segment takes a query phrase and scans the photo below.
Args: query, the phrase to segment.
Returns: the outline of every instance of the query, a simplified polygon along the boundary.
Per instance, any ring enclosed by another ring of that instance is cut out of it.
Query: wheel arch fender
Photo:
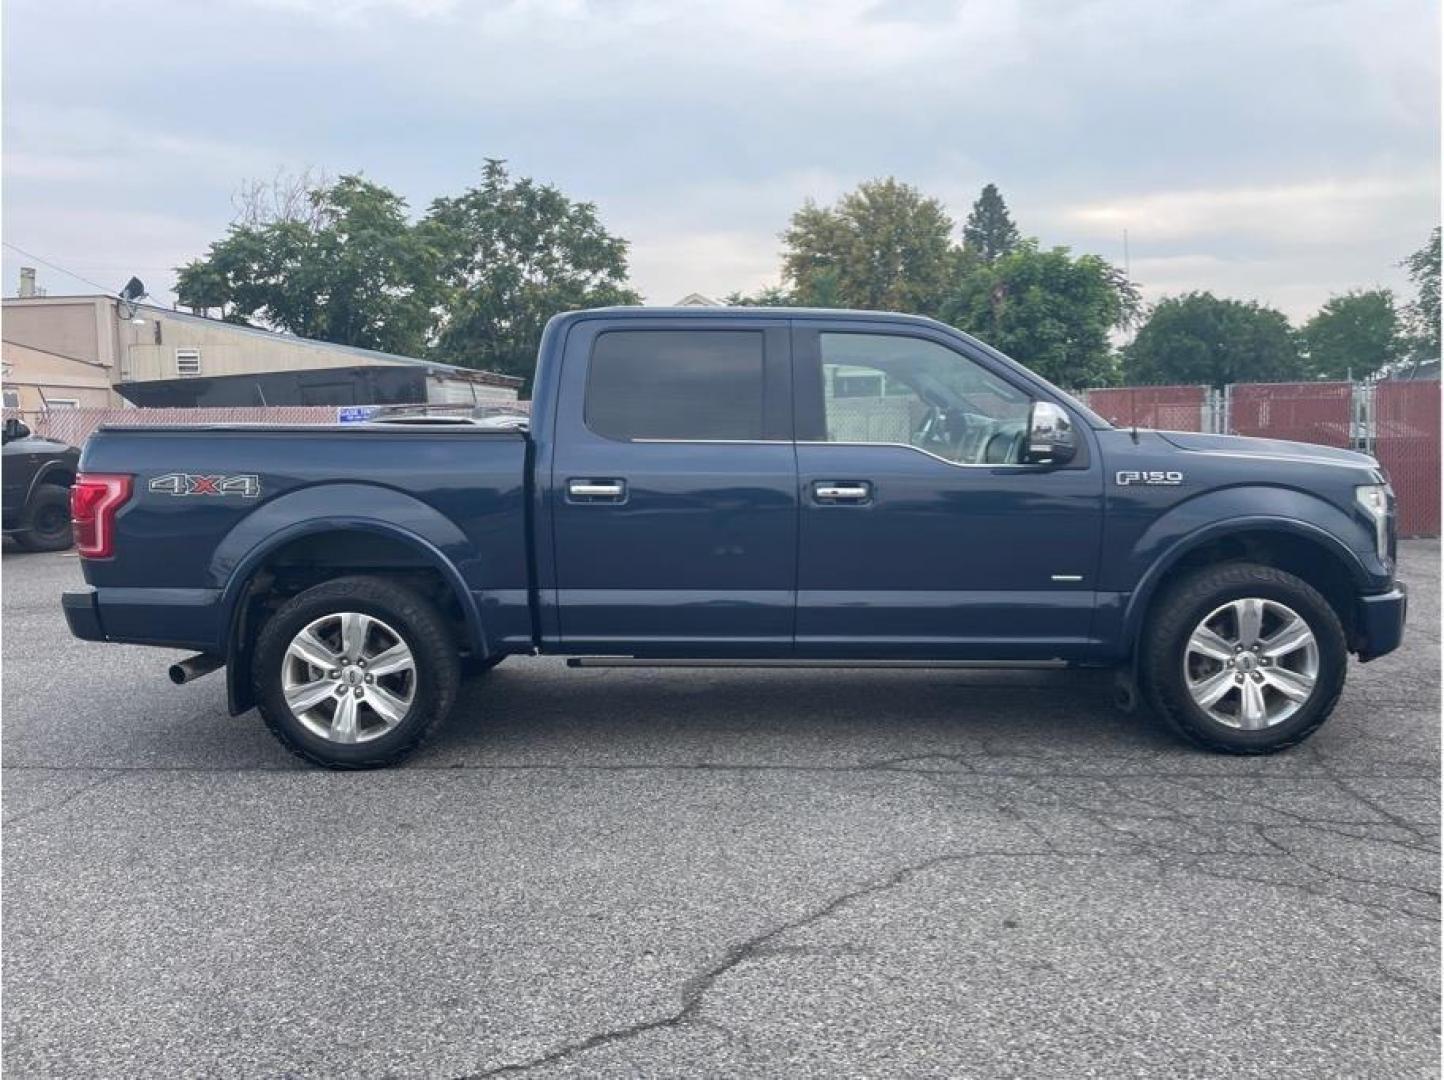
[[[264,505],[238,523],[215,549],[207,572],[220,588],[220,624],[226,637],[219,643],[228,662],[227,679],[230,710],[234,715],[252,707],[248,661],[242,618],[248,606],[245,601],[256,575],[276,554],[300,539],[327,533],[363,533],[396,542],[415,555],[421,563],[436,571],[454,596],[466,625],[467,646],[485,655],[490,653],[484,622],[461,566],[476,566],[479,562],[472,543],[452,521],[413,496],[376,485],[348,483],[295,491]]]
[[[77,459],[56,458],[42,464],[31,478],[26,494],[26,504],[40,487],[48,485],[68,488],[73,485],[78,469]]]
[[[1162,516],[1139,539],[1132,554],[1142,569],[1128,598],[1123,617],[1123,641],[1131,654],[1143,628],[1143,620],[1167,576],[1188,557],[1221,541],[1236,540],[1245,543],[1276,537],[1295,544],[1304,543],[1324,557],[1360,591],[1372,585],[1371,573],[1357,551],[1341,538],[1363,530],[1334,505],[1313,495],[1287,489],[1260,488],[1247,491],[1247,498],[1239,499],[1240,491],[1213,493]],[[1266,510],[1259,503],[1266,497],[1274,506]]]

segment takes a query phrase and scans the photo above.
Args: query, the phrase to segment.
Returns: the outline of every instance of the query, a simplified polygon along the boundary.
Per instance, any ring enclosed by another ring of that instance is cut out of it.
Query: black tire
[[[255,699],[268,728],[291,751],[310,763],[336,769],[370,769],[398,763],[418,748],[436,726],[443,721],[456,700],[460,671],[457,643],[436,606],[411,589],[382,578],[355,576],[332,580],[310,588],[288,601],[267,620],[258,635],[252,667]],[[411,705],[392,729],[369,740],[343,744],[318,735],[298,720],[287,703],[283,689],[283,664],[292,639],[306,626],[328,614],[358,612],[382,621],[406,642],[415,663]]]
[[[1319,592],[1300,578],[1272,567],[1248,563],[1229,563],[1196,572],[1182,580],[1159,599],[1142,631],[1140,669],[1146,698],[1160,717],[1180,736],[1209,751],[1242,755],[1268,754],[1292,747],[1307,739],[1332,713],[1344,686],[1348,657],[1345,632],[1335,611]],[[1289,607],[1307,623],[1318,645],[1319,671],[1310,697],[1292,714],[1269,728],[1245,730],[1218,721],[1195,702],[1187,687],[1184,670],[1186,645],[1195,628],[1213,611],[1231,601],[1253,597],[1275,601]]]
[[[22,531],[16,534],[17,543],[26,550],[39,552],[65,550],[73,545],[69,489],[52,484],[42,484],[33,491],[24,509]]]

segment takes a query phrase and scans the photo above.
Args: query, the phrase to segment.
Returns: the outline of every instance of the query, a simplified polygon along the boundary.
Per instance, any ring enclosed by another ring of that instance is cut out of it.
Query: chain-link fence
[[[1084,396],[1089,406],[1116,426],[1199,432],[1209,430],[1210,395],[1207,387],[1192,385],[1104,388],[1085,391]]]
[[[1356,436],[1353,414],[1355,384],[1348,382],[1313,382],[1309,383],[1237,384],[1225,388],[1225,411],[1229,433],[1306,442],[1343,448],[1356,446]]]
[[[1389,474],[1398,498],[1401,535],[1438,536],[1440,531],[1440,382],[1434,381],[1387,380],[1374,383],[1332,382],[1255,384],[1233,384],[1219,391],[1200,386],[1150,386],[1092,389],[1081,394],[1092,408],[1116,425],[1273,438],[1358,450],[1375,455]]]
[[[1383,381],[1374,386],[1372,446],[1376,456],[1389,475],[1397,497],[1400,534],[1407,536],[1438,536],[1440,529],[1440,455],[1441,387],[1436,381]]]

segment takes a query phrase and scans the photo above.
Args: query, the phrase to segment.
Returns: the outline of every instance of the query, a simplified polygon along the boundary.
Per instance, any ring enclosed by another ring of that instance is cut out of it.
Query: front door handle
[[[872,490],[871,483],[864,481],[816,481],[813,485],[813,495],[816,502],[828,504],[857,504],[866,503],[871,500]]]
[[[569,499],[579,502],[623,502],[627,493],[625,481],[617,479],[588,479],[570,479],[567,484],[567,492]]]

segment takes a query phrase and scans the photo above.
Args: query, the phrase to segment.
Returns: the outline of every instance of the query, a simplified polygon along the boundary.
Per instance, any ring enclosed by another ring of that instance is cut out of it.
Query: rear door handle
[[[816,481],[813,485],[813,495],[816,502],[828,504],[857,504],[866,503],[871,500],[872,490],[871,483],[864,481]]]
[[[579,502],[623,502],[626,495],[626,482],[619,479],[587,479],[570,479],[567,484],[567,492],[569,499]]]

